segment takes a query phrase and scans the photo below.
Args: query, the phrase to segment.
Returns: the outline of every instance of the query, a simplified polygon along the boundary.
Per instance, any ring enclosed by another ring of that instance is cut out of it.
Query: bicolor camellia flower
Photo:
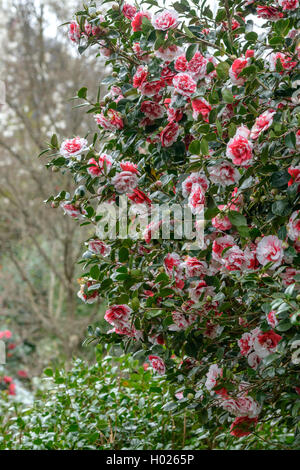
[[[192,99],[193,119],[197,120],[199,116],[200,115],[201,115],[204,121],[208,122],[208,118],[209,114],[212,109],[211,105],[208,103],[206,99],[202,98],[197,98],[193,100]]]
[[[209,60],[200,53],[202,52],[197,51],[187,65],[187,70],[191,75],[195,81],[197,81],[204,78],[207,74],[206,70],[208,61]]]
[[[214,260],[219,262],[222,263],[224,250],[227,250],[235,245],[234,238],[230,235],[225,235],[225,236],[217,238],[213,241],[212,248],[212,256]]]
[[[106,244],[102,241],[98,239],[90,239],[88,243],[88,250],[97,255],[106,256],[107,256],[110,254],[111,248],[110,246]]]
[[[164,81],[162,80],[153,80],[155,81],[147,82],[149,81],[144,81],[139,88],[140,93],[145,96],[150,97],[157,95],[164,86]]]
[[[265,237],[257,244],[256,255],[259,262],[263,266],[271,262],[273,263],[270,269],[274,269],[280,265],[282,261],[283,255],[282,241],[278,237],[273,235],[270,235]]]
[[[180,94],[185,96],[189,96],[193,94],[195,92],[197,85],[193,78],[187,73],[179,73],[174,77],[173,82],[174,87],[176,92]]]
[[[125,17],[131,20],[135,17],[137,11],[136,7],[130,4],[126,3],[124,3],[122,8],[122,12]]]
[[[292,59],[292,57],[286,54],[280,52],[276,52],[269,55],[270,69],[271,71],[275,71],[276,69],[277,62],[279,62],[284,70],[286,71],[290,71],[294,68],[296,67],[298,62]],[[283,71],[279,72],[283,74]]]
[[[141,112],[143,112],[149,119],[153,120],[158,119],[163,117],[165,111],[163,106],[155,102],[150,100],[147,100],[142,102],[141,107]]]
[[[118,193],[125,193],[130,192],[134,189],[135,189],[138,184],[138,178],[136,174],[131,171],[123,171],[121,172],[116,174],[112,179],[112,184],[114,185],[115,189]]]
[[[210,391],[217,385],[217,382],[218,378],[222,377],[223,373],[223,370],[217,364],[213,364],[211,365],[210,365],[209,369],[206,375],[207,378],[205,383],[205,387]]]
[[[246,80],[247,79],[243,76],[239,76],[243,70],[248,64],[248,60],[245,58],[237,58],[239,59],[235,59],[229,70],[229,75],[231,80],[234,85],[238,85],[240,86],[244,84]]]
[[[277,326],[278,322],[276,315],[276,312],[273,310],[271,310],[266,316],[267,323],[273,328],[275,328]]]
[[[72,139],[69,139],[62,142],[60,149],[60,154],[66,158],[75,157],[82,154],[84,152],[88,150],[88,143],[86,139],[77,136]]]
[[[89,159],[88,163],[89,167],[87,168],[87,172],[93,177],[97,177],[102,176],[105,174],[109,173],[113,163],[113,160],[111,156],[103,153],[99,157],[98,161],[94,158]]]
[[[209,182],[205,174],[201,172],[192,172],[182,183],[182,191],[183,197],[188,197],[190,194],[192,190],[193,185],[195,184],[199,184],[202,188],[204,192],[206,192],[209,186]]]
[[[71,202],[62,202],[60,205],[64,211],[64,213],[73,218],[78,219],[82,219],[87,213],[84,208],[75,206],[76,205],[69,203]]]
[[[226,187],[237,183],[240,179],[241,175],[237,168],[235,168],[230,162],[224,161],[219,164],[215,165],[208,168],[209,173],[209,177],[212,183],[220,185]]]
[[[161,143],[163,147],[170,147],[177,140],[179,133],[179,126],[176,122],[172,121],[161,131],[160,136]]]
[[[288,170],[289,175],[290,173],[291,178],[288,183],[288,186],[290,186],[295,183],[300,183],[300,166],[295,166],[297,167],[289,167]]]
[[[141,31],[142,29],[142,24],[143,18],[148,18],[146,19],[151,20],[151,16],[150,12],[146,11],[141,11],[136,13],[132,20],[131,25],[134,32]]]
[[[273,117],[276,113],[276,111],[271,110],[267,110],[258,117],[255,122],[252,128],[250,133],[250,137],[252,140],[256,140],[262,132],[266,131],[272,124],[273,122]]]
[[[104,129],[109,131],[120,130],[124,127],[124,124],[121,115],[118,111],[111,109],[109,109],[106,117],[103,113],[94,115],[94,116],[96,123]]]
[[[231,210],[239,211],[239,208],[233,204],[231,204],[229,208],[227,205],[219,205],[218,208],[221,212],[215,216],[212,220],[212,225],[218,230],[224,231],[229,230],[232,228],[232,224],[229,219],[229,218],[225,213],[225,211],[230,209]]]
[[[166,47],[162,46],[155,51],[155,56],[161,59],[165,62],[170,62],[180,55],[182,50],[175,44],[171,44]]]
[[[165,10],[156,14],[155,14],[152,20],[152,23],[155,29],[165,31],[176,28],[178,25],[178,15],[176,11],[174,10]]]
[[[79,280],[81,285],[77,295],[84,303],[91,304],[95,303],[98,300],[99,296],[99,291],[95,281],[89,280],[83,278]]]
[[[140,65],[137,69],[133,77],[133,87],[136,88],[140,88],[143,83],[144,82],[145,82],[148,75],[148,67],[143,65]]]
[[[164,375],[166,370],[165,365],[163,359],[158,356],[152,355],[149,356],[149,361],[150,361],[153,368],[153,369],[161,375]]]
[[[183,72],[187,71],[188,63],[187,59],[186,59],[185,55],[180,55],[176,60],[174,64],[174,67],[177,72]]]
[[[195,257],[187,256],[184,261],[181,265],[184,269],[186,273],[187,277],[201,277],[208,273],[208,266],[206,262],[201,260],[199,260]]]
[[[274,352],[275,352],[277,346],[280,341],[281,341],[282,337],[274,332],[274,330],[270,330],[268,331],[262,334],[262,332],[255,337],[253,345],[255,352],[260,356],[258,357],[263,358]]]
[[[275,21],[279,19],[284,17],[284,15],[278,8],[271,6],[258,5],[257,8],[257,14],[258,18],[261,18],[266,19],[271,21]]]
[[[69,31],[68,35],[70,40],[76,43],[78,43],[80,39],[81,35],[80,26],[74,21],[72,21],[69,25]]]
[[[256,426],[258,421],[257,417],[253,418],[249,418],[248,416],[243,416],[245,417],[237,417],[233,422],[230,427],[230,434],[235,437],[239,437],[238,438],[250,435],[254,430]]]
[[[293,212],[291,216],[287,225],[287,233],[289,238],[294,241],[299,241],[300,239],[300,225],[299,210]]]
[[[277,0],[279,4],[282,8],[285,12],[285,10],[290,11],[296,10],[299,6],[299,0]]]
[[[188,205],[193,215],[201,214],[203,210],[203,207],[205,203],[205,193],[202,186],[199,184],[195,183],[192,187],[188,200]]]
[[[235,165],[244,166],[248,166],[252,163],[253,153],[252,155],[253,144],[248,140],[249,130],[243,126],[238,128],[235,137],[231,138],[227,145],[226,154],[227,157],[230,158]]]
[[[144,192],[137,188],[135,188],[132,193],[127,194],[127,196],[133,203],[138,204],[142,204],[146,203],[147,205],[151,206],[152,202],[151,200]]]

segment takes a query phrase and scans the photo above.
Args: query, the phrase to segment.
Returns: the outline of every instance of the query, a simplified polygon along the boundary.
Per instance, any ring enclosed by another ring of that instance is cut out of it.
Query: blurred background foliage
[[[0,77],[6,84],[6,104],[0,108],[0,329],[9,328],[18,338],[18,344],[27,344],[32,352],[23,359],[31,377],[38,375],[50,361],[67,362],[75,355],[87,353],[81,347],[87,326],[96,320],[99,314],[99,304],[85,305],[76,297],[79,286],[77,281],[82,269],[75,264],[84,247],[82,241],[88,237],[88,230],[75,230],[74,222],[64,215],[60,209],[52,209],[43,203],[51,194],[56,194],[61,187],[71,190],[73,183],[69,175],[54,174],[45,171],[43,158],[38,159],[37,155],[44,149],[52,134],[56,132],[61,138],[86,134],[90,123],[88,115],[83,119],[84,110],[74,109],[77,103],[71,99],[84,84],[94,94],[105,72],[101,61],[79,55],[69,43],[65,27],[58,27],[69,19],[80,3],[75,1],[3,0],[0,27],[1,46]]]

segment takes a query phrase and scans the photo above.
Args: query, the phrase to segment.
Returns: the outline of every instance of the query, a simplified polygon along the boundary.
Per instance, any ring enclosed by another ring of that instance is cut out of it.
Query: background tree
[[[88,121],[82,121],[82,111],[73,109],[74,103],[69,100],[83,84],[95,90],[103,72],[103,66],[92,59],[79,57],[66,39],[64,29],[57,27],[67,19],[76,6],[76,2],[42,2],[17,0],[12,2],[3,2],[0,27],[2,47],[1,68],[6,87],[6,105],[1,109],[0,148],[1,155],[0,196],[0,243],[1,249],[0,292],[0,324],[9,323],[10,328],[37,350],[41,363],[34,358],[36,371],[61,351],[68,359],[80,345],[85,328],[98,313],[98,305],[82,310],[76,295],[78,290],[76,262],[81,251],[82,233],[75,231],[71,220],[43,203],[48,196],[62,186],[70,191],[73,183],[68,175],[46,174],[42,171],[43,164],[35,157],[41,152],[52,133],[68,136],[87,133]]]

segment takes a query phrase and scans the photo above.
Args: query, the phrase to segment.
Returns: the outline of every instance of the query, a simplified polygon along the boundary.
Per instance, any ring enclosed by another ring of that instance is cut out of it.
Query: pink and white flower
[[[193,94],[195,92],[197,85],[193,78],[187,73],[179,73],[174,77],[173,82],[174,87],[176,92],[184,96],[189,96]]]
[[[88,143],[86,139],[82,138],[81,138],[77,136],[72,139],[68,139],[62,142],[60,149],[60,154],[66,158],[74,157],[75,156],[80,155],[84,152],[88,150]]]
[[[297,0],[277,0],[279,5],[281,6],[283,10],[291,11],[296,10],[299,6],[299,1]]]
[[[279,52],[274,53],[270,54],[269,58],[270,64],[270,69],[271,71],[275,71],[277,62],[278,60],[280,62],[284,70],[290,71],[291,70],[297,65],[297,61],[293,61],[291,57],[289,55]]]
[[[264,266],[270,262],[274,263],[273,264],[270,269],[274,269],[278,267],[282,263],[283,254],[282,241],[278,237],[273,235],[265,236],[257,245],[256,254],[258,260],[260,264]]]
[[[204,121],[208,122],[208,118],[209,114],[212,109],[212,108],[205,98],[197,98],[192,101],[193,117],[193,119],[196,120],[198,119],[199,115],[201,115]]]
[[[121,130],[124,126],[123,120],[120,113],[118,111],[111,109],[110,108],[105,117],[103,113],[94,115],[95,120],[97,124],[103,128],[103,129],[111,131],[117,130]]]
[[[212,250],[212,256],[214,260],[219,262],[222,263],[224,257],[223,252],[224,250],[234,246],[235,244],[233,237],[229,235],[225,235],[225,236],[217,238],[213,241]]]
[[[223,259],[225,264],[225,268],[230,271],[232,271],[241,270],[243,267],[245,262],[245,258],[244,253],[237,245],[235,245],[225,252]]]
[[[191,192],[188,199],[188,205],[193,215],[201,214],[203,210],[203,207],[205,203],[205,194],[203,188],[200,184],[195,183],[192,187]]]
[[[253,349],[253,345],[254,339],[252,334],[248,332],[247,332],[242,335],[242,337],[238,340],[238,344],[240,348],[240,352],[242,356],[248,356],[249,354]]]
[[[86,214],[87,214],[85,210],[85,209],[78,207],[73,204],[72,204],[69,202],[61,202],[60,205],[64,211],[64,213],[71,217],[71,218],[78,219],[83,219]]]
[[[299,241],[300,239],[300,225],[299,210],[293,212],[291,216],[287,225],[287,234],[291,241]]]
[[[212,183],[220,185],[225,187],[234,184],[238,182],[241,176],[240,172],[230,163],[226,161],[220,163],[210,167],[208,167],[209,176]]]
[[[178,72],[185,72],[187,71],[188,63],[187,59],[186,59],[185,55],[180,55],[176,60],[174,65],[174,69]]]
[[[273,328],[277,327],[278,321],[276,317],[276,312],[273,310],[272,310],[267,314],[266,315],[266,319],[268,324]]]
[[[130,4],[126,3],[124,3],[122,10],[123,15],[127,18],[131,20],[133,20],[134,16],[135,16],[137,11],[136,7]]]
[[[137,69],[133,77],[133,87],[136,88],[140,88],[143,83],[145,82],[148,75],[148,67],[143,65],[140,65]]]
[[[205,387],[210,391],[217,385],[217,382],[218,378],[222,377],[223,373],[223,372],[222,368],[218,367],[218,365],[217,364],[214,364],[210,365],[209,369],[206,375],[207,378],[205,383]]]
[[[152,20],[152,25],[153,25],[155,29],[165,31],[176,28],[178,25],[178,15],[176,11],[172,10],[165,10],[161,12],[156,14],[155,14]]]
[[[161,131],[160,136],[161,143],[163,147],[170,147],[177,140],[179,133],[179,126],[176,122],[172,121]]]
[[[177,56],[181,54],[181,49],[175,44],[170,44],[169,46],[165,47],[161,47],[155,51],[155,56],[161,59],[166,62],[170,62],[174,60]]]
[[[90,239],[88,243],[88,250],[97,255],[106,256],[110,255],[111,247],[107,245],[102,241],[98,239]]]
[[[208,59],[203,56],[198,50],[194,55],[192,59],[188,62],[187,69],[187,70],[192,76],[195,81],[197,81],[204,78],[207,74],[206,70],[208,61]]]
[[[165,111],[163,106],[162,106],[154,101],[148,100],[142,102],[141,107],[141,112],[143,112],[149,119],[153,120],[158,119],[163,117]]]
[[[142,29],[142,24],[143,18],[148,18],[146,19],[151,20],[151,16],[150,12],[146,11],[140,11],[136,13],[132,20],[131,25],[134,32],[143,30]]]
[[[280,335],[276,334],[273,330],[269,330],[268,332],[262,333],[262,332],[255,337],[253,345],[255,353],[261,358],[264,358],[270,354],[275,352],[278,344],[282,338]]]
[[[183,197],[188,197],[190,194],[192,190],[193,185],[195,184],[199,184],[202,188],[204,192],[206,192],[209,186],[209,182],[206,177],[204,173],[198,172],[193,172],[183,181],[182,186],[182,193]]]
[[[166,370],[164,362],[159,356],[151,355],[150,354],[149,359],[154,370],[158,372],[161,375],[165,374],[165,370]]]
[[[231,80],[234,85],[238,85],[240,86],[244,84],[246,80],[245,76],[240,76],[240,74],[243,70],[248,64],[248,60],[244,58],[237,58],[239,59],[235,59],[229,70],[229,75]]]
[[[111,156],[103,153],[104,154],[100,154],[98,161],[94,158],[89,159],[88,163],[89,167],[87,168],[87,172],[93,177],[97,177],[102,176],[110,171],[111,168],[113,163],[113,160]]]
[[[245,136],[244,127],[240,132],[238,128],[235,136],[228,141],[226,152],[226,156],[232,160],[235,165],[243,166],[247,166],[252,163],[253,153],[252,155],[253,144]]]
[[[72,21],[69,25],[69,30],[68,35],[70,40],[76,43],[78,43],[80,39],[81,35],[80,26],[74,21]]]
[[[143,96],[151,97],[157,95],[164,86],[164,82],[161,80],[153,80],[155,81],[147,82],[149,81],[144,81],[139,88],[140,92]]]
[[[182,266],[184,269],[186,273],[187,277],[201,277],[208,273],[208,266],[206,262],[204,261],[199,260],[195,257],[193,257],[187,256],[182,264]]]
[[[137,187],[138,183],[138,178],[136,174],[131,172],[132,171],[122,171],[114,176],[112,179],[112,184],[114,185],[115,189],[118,193],[123,193],[132,192],[133,189]]]
[[[258,117],[255,122],[251,130],[250,137],[252,140],[256,140],[262,132],[266,131],[272,124],[273,122],[273,117],[276,113],[276,111],[271,110],[267,110]]]

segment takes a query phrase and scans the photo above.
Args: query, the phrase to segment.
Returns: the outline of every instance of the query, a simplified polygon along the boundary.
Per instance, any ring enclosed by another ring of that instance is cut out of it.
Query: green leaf
[[[291,210],[290,206],[289,205],[289,201],[287,200],[278,200],[280,201],[275,201],[272,205],[272,213],[278,216],[286,216],[290,214]]]
[[[253,32],[250,32],[245,35],[245,39],[250,42],[255,43],[258,38],[258,34],[256,32],[252,31]]]
[[[243,215],[236,211],[229,211],[228,215],[230,222],[234,225],[238,227],[241,226],[247,226],[247,221],[245,217]]]
[[[216,70],[217,74],[220,79],[224,80],[228,78],[228,74],[230,66],[227,62],[222,62],[217,65]]]
[[[93,279],[97,280],[99,279],[100,271],[99,267],[98,265],[94,265],[90,270],[90,275]]]
[[[234,98],[233,95],[229,89],[226,88],[222,90],[222,94],[223,100],[227,103],[232,103],[234,102]]]
[[[291,321],[287,321],[285,320],[281,322],[276,326],[276,330],[282,332],[288,331],[293,325],[289,322]]]
[[[271,179],[271,183],[274,188],[281,188],[285,187],[290,179],[290,177],[289,173],[285,170],[280,170],[272,174]]]
[[[58,142],[57,135],[55,134],[53,134],[51,138],[51,141],[50,142],[52,147],[57,149],[58,147]]]
[[[197,44],[191,44],[187,49],[186,54],[185,56],[187,61],[190,61],[193,57],[197,50],[198,46]]]
[[[129,252],[127,248],[125,247],[121,247],[119,250],[119,261],[122,263],[128,261],[129,257]]]
[[[201,141],[200,145],[201,151],[201,153],[205,156],[209,155],[209,148],[208,143],[206,139],[202,138]]]
[[[87,87],[82,87],[78,92],[77,94],[79,98],[85,99],[87,95]]]
[[[296,147],[296,137],[294,132],[290,132],[290,133],[286,135],[285,139],[285,143],[287,147],[291,149],[295,149]]]
[[[52,377],[53,375],[53,370],[51,368],[47,368],[44,370],[44,374],[48,376],[48,377]]]
[[[200,141],[198,140],[194,140],[190,143],[189,147],[189,151],[191,154],[200,155]]]

